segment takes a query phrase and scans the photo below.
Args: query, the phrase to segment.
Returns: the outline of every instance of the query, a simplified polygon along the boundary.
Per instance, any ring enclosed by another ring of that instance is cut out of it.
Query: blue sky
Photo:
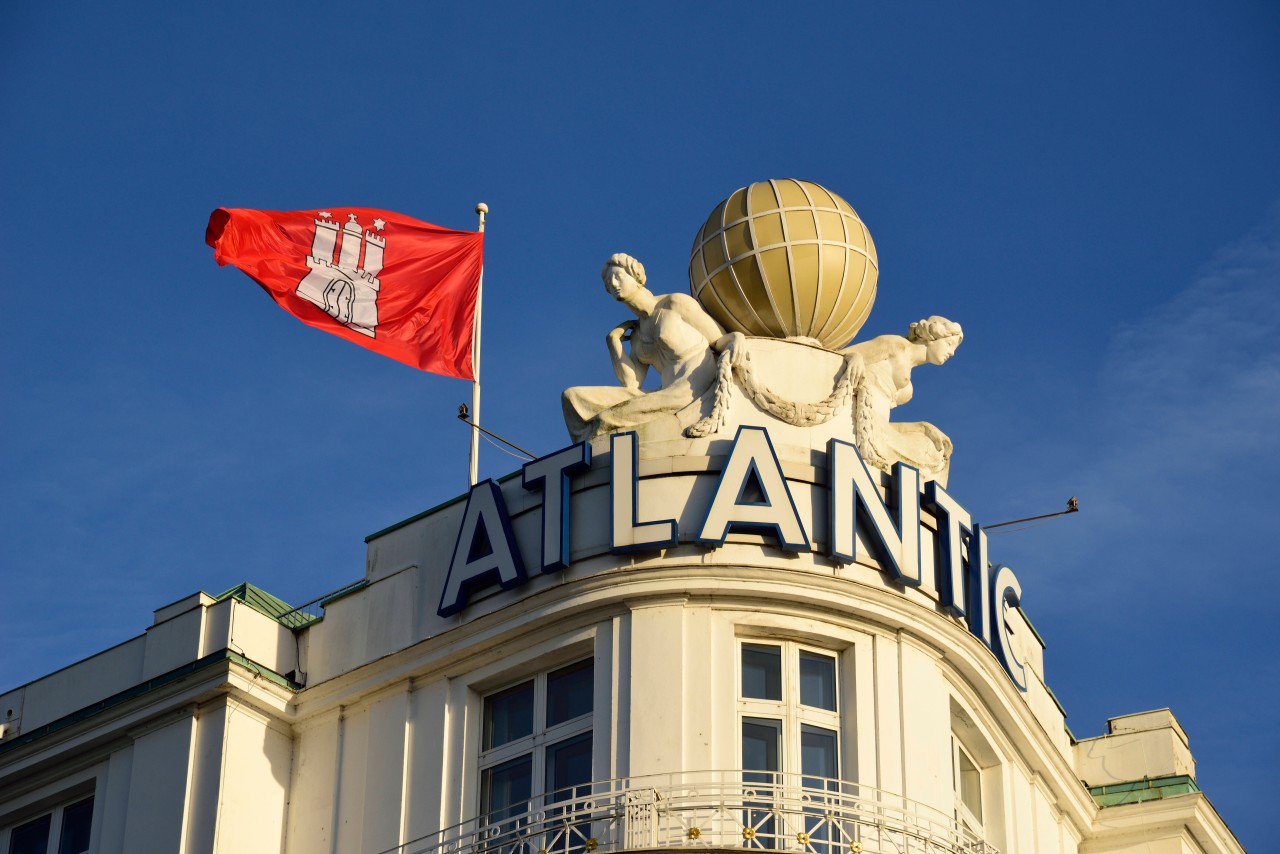
[[[1280,9],[1271,3],[1085,3],[1051,11],[1020,4],[487,4],[17,4],[0,32],[0,98],[5,156],[0,159],[0,228],[12,267],[3,291],[11,318],[0,344],[4,407],[0,688],[15,686],[144,630],[153,609],[201,588],[215,593],[246,579],[292,602],[307,600],[363,575],[363,537],[465,489],[467,434],[453,416],[470,385],[417,372],[291,320],[242,274],[215,266],[202,231],[216,206],[294,209],[349,205],[387,208],[452,228],[474,228],[474,203],[489,203],[483,367],[485,424],[540,453],[567,444],[557,398],[564,386],[612,383],[602,335],[622,317],[598,285],[601,261],[616,250],[639,256],[657,293],[686,290],[689,245],[708,212],[738,186],[775,176],[812,179],[847,197],[869,226],[881,258],[880,296],[862,335],[904,332],[908,322],[936,313],[962,322],[967,338],[953,361],[916,372],[916,398],[898,417],[936,422],[957,444],[949,490],[984,522],[1050,512],[1079,495],[1081,514],[992,539],[992,558],[1018,568],[1026,609],[1047,641],[1047,674],[1079,738],[1102,732],[1106,716],[1170,706],[1189,731],[1202,785],[1247,848],[1270,838],[1271,786],[1279,760],[1274,483],[1280,468],[1275,426],[1280,415]],[[505,474],[517,461],[486,449],[481,475]]]

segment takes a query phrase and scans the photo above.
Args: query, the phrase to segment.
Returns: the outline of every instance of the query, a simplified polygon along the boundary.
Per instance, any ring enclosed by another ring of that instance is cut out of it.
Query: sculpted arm
[[[669,298],[671,308],[677,311],[683,319],[706,339],[709,347],[721,349],[718,345],[722,338],[726,337],[723,329],[715,319],[710,316],[694,298],[685,294],[671,294]]]
[[[870,365],[886,361],[900,361],[906,358],[906,354],[910,347],[910,342],[904,337],[893,335],[884,335],[846,347],[841,353],[857,353],[863,358],[866,364]]]
[[[713,349],[718,353],[729,352],[730,362],[733,366],[741,365],[746,355],[745,334],[738,332],[728,332],[713,343]]]
[[[637,325],[636,320],[626,320],[607,333],[606,341],[615,374],[623,387],[630,389],[639,390],[648,370],[648,365],[638,361],[624,348],[624,343],[629,340]]]
[[[705,338],[709,346],[717,353],[729,352],[733,365],[739,365],[746,352],[744,334],[737,332],[726,333],[717,321],[709,315],[695,299],[683,294],[672,294],[671,299],[672,308],[679,312],[682,318]]]

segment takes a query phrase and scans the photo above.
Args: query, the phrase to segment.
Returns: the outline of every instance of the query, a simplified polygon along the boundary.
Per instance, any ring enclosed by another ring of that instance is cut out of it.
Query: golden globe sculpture
[[[813,339],[828,349],[838,349],[849,343],[868,317],[875,297],[878,274],[877,256],[870,234],[852,207],[841,197],[815,183],[791,179],[760,181],[738,190],[715,208],[694,240],[689,269],[691,292],[708,313],[728,330],[761,337]]]

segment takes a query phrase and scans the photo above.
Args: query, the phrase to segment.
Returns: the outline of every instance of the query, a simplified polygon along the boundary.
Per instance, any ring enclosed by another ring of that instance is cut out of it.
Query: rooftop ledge
[[[784,851],[800,854],[885,854],[919,850],[989,854],[996,852],[944,812],[888,792],[843,780],[768,772],[731,770],[666,774],[587,783],[525,801],[385,851],[385,854],[570,854],[664,848]]]
[[[1089,787],[1090,794],[1100,807],[1108,807],[1192,794],[1201,791],[1192,777],[1186,775],[1171,776]]]

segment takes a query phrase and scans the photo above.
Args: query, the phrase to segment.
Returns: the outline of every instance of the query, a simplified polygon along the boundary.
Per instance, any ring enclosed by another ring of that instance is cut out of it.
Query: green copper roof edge
[[[261,665],[242,655],[231,650],[224,650],[227,660],[247,669],[279,686],[295,692],[302,689],[302,685],[289,679],[285,676]]]
[[[232,597],[286,627],[292,630],[304,628],[317,620],[318,616],[299,612],[285,601],[247,581],[244,581],[213,597],[217,603]]]
[[[464,500],[467,496],[463,494],[433,506],[421,512],[368,535],[363,539],[367,545],[373,540],[400,529],[409,525],[445,508]]]
[[[1048,648],[1043,638],[1030,620],[1028,616],[1021,606],[1020,604],[1017,608],[1018,613],[1020,614],[1028,627],[1042,648]]]
[[[417,514],[375,532],[365,537],[363,541],[367,544],[378,538],[407,526],[456,503],[466,500],[469,491],[429,508]],[[497,483],[502,484],[521,474],[522,470],[518,470],[497,478]]]
[[[1041,683],[1044,684],[1045,689],[1057,708],[1062,714],[1065,720],[1067,713],[1063,705],[1052,689],[1047,684]]]
[[[0,742],[0,754],[32,742],[172,683],[192,674],[223,662],[230,662],[249,670],[282,687],[295,691],[301,690],[301,685],[229,649],[223,649],[140,683],[47,723],[29,732],[23,732],[12,739]]]
[[[1188,775],[1169,775],[1169,776],[1136,780],[1090,787],[1090,792],[1096,794],[1107,794],[1117,792],[1140,790],[1188,784],[1196,790],[1199,790],[1193,778]]]
[[[1201,793],[1193,778],[1187,775],[1176,775],[1166,777],[1154,778],[1090,787],[1088,791],[1099,807],[1106,808]]]

